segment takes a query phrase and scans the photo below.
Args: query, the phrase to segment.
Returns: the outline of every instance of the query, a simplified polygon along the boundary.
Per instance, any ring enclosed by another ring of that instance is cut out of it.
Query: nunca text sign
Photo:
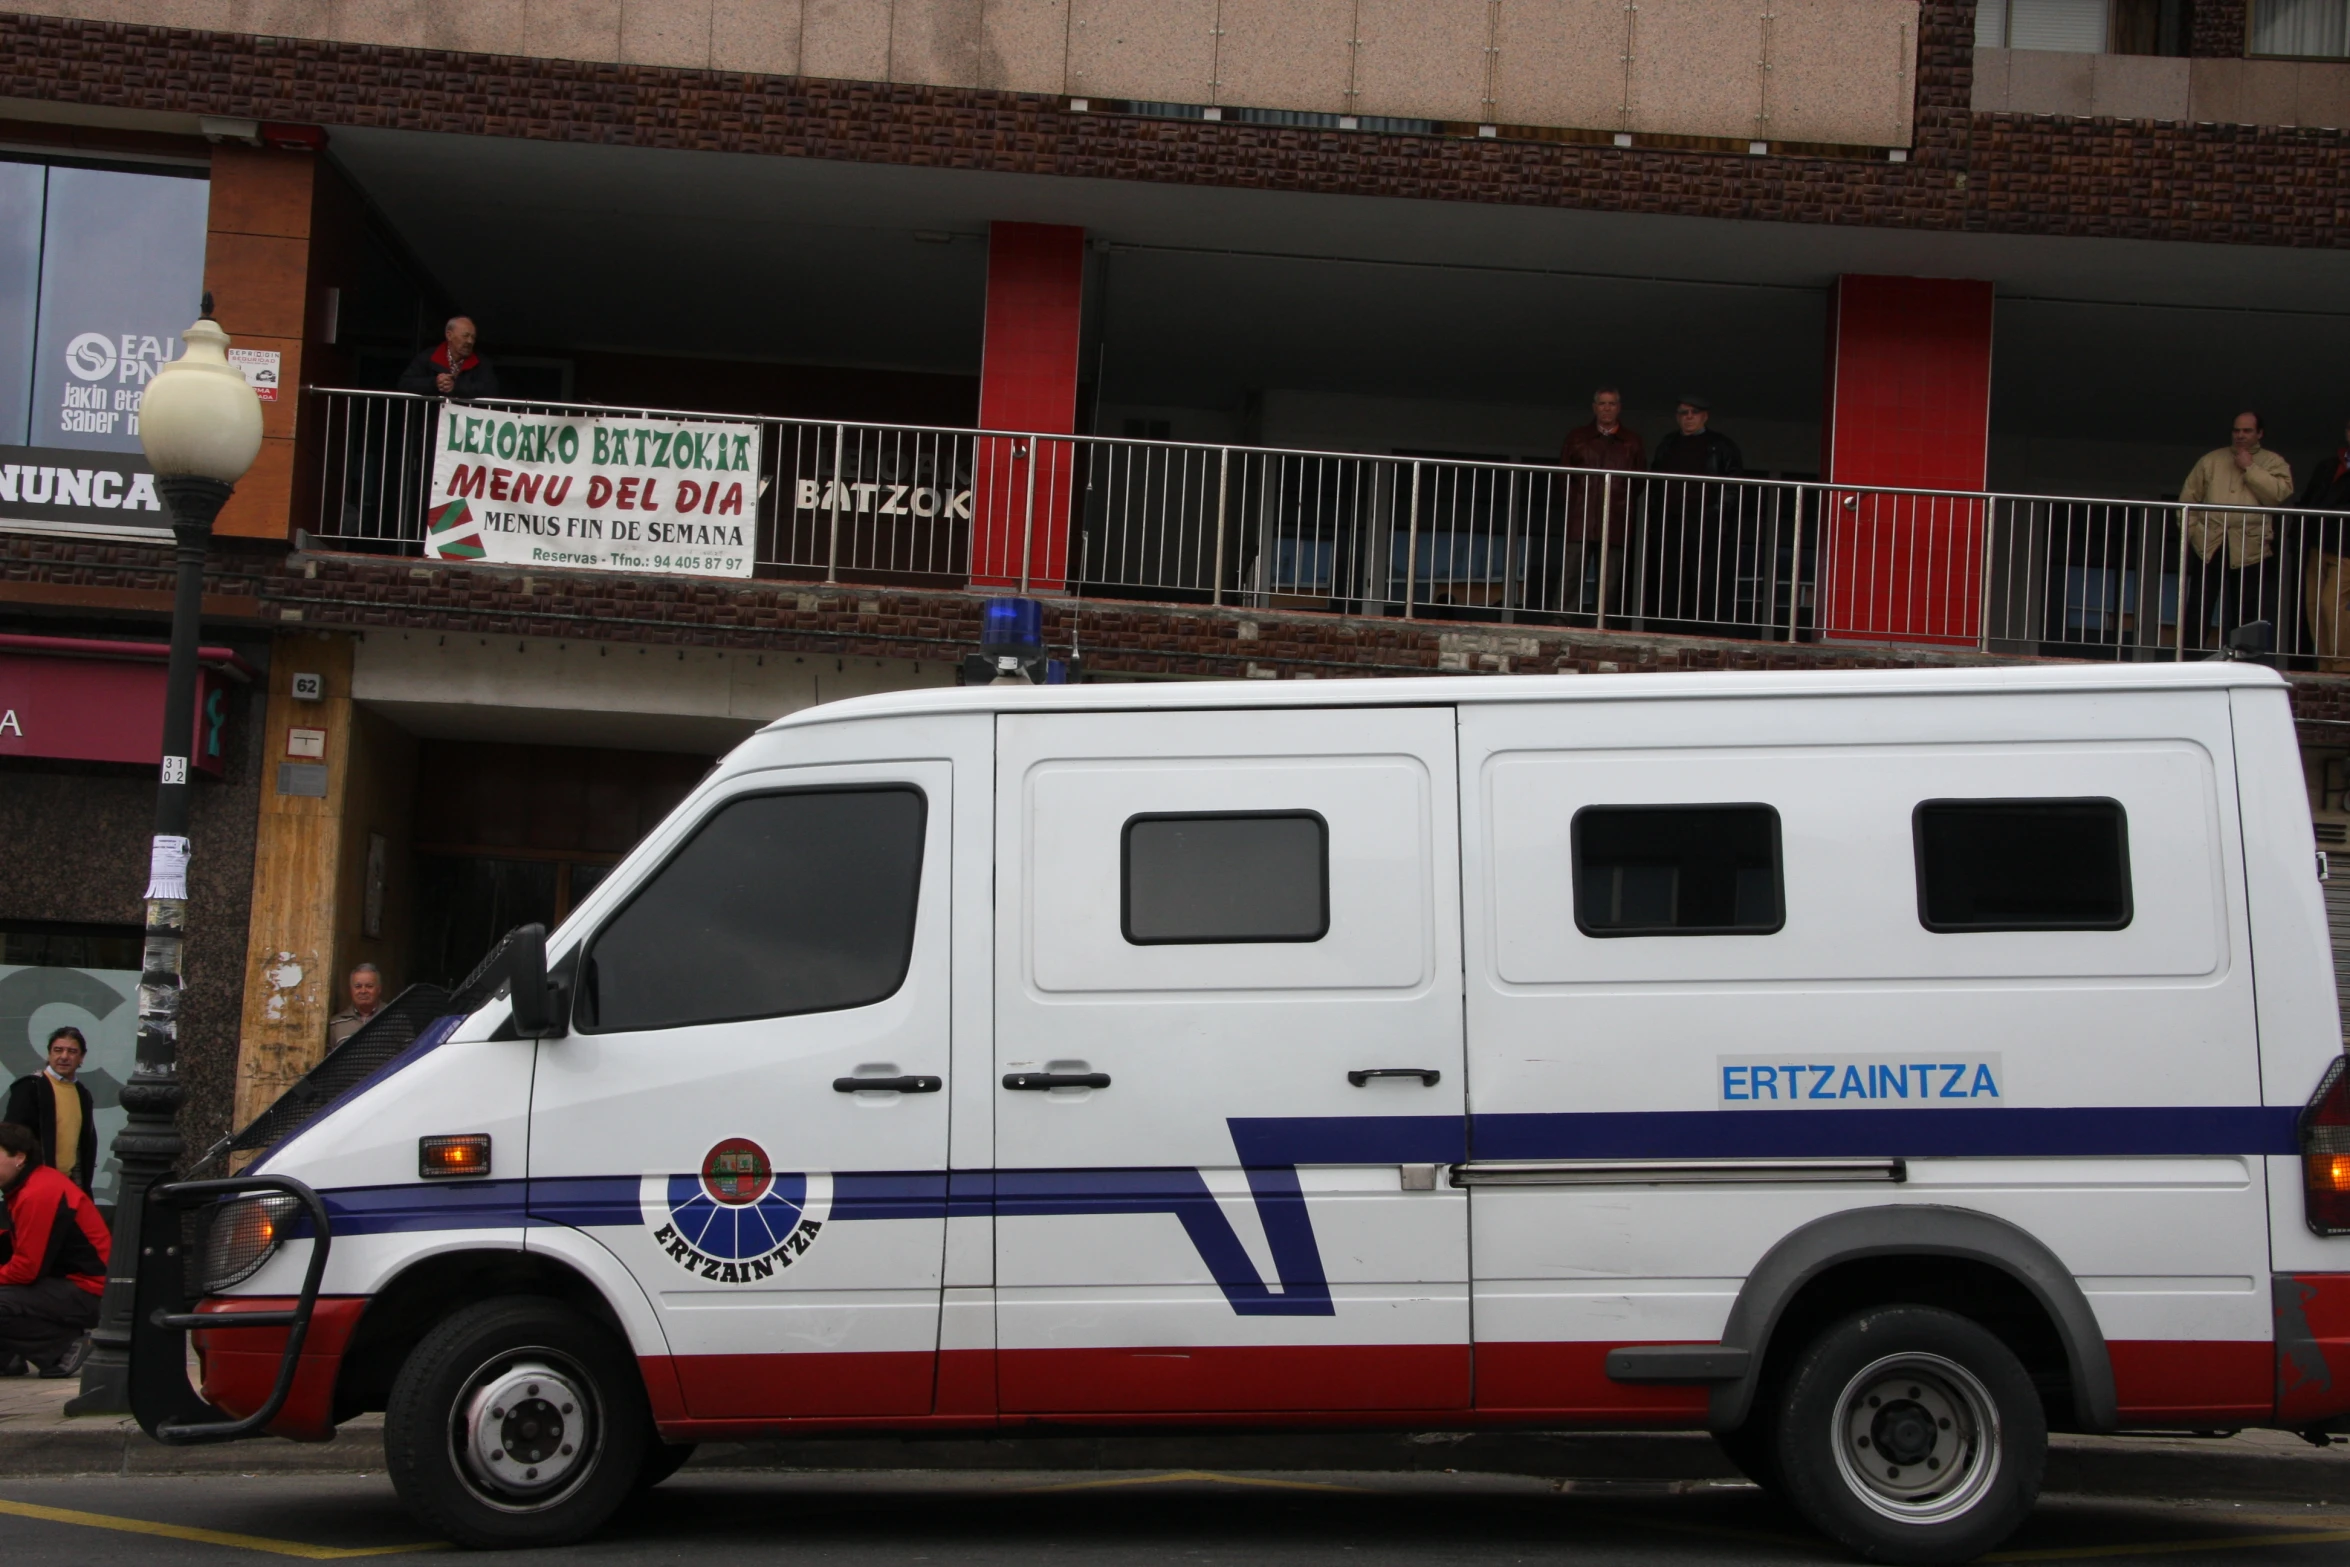
[[[750,577],[755,554],[760,437],[757,425],[613,416],[520,415],[445,402],[438,411],[424,545],[429,559],[653,573]]]

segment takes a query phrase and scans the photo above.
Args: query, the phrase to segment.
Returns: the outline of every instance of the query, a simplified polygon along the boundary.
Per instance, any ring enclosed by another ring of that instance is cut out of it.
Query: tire
[[[1799,1354],[1778,1403],[1777,1448],[1784,1497],[1813,1525],[1869,1560],[1902,1564],[1960,1564],[1996,1547],[2022,1523],[2037,1499],[2047,1447],[2046,1416],[2025,1368],[2003,1342],[1971,1320],[1934,1307],[1894,1306],[1865,1310],[1828,1327]]]
[[[656,1437],[649,1442],[647,1454],[634,1483],[634,1491],[639,1494],[650,1491],[675,1474],[690,1458],[696,1449],[695,1443],[665,1443]]]
[[[386,1467],[403,1502],[424,1527],[462,1545],[479,1548],[547,1547],[577,1542],[603,1524],[632,1493],[654,1440],[641,1378],[631,1355],[610,1331],[552,1299],[519,1296],[495,1299],[464,1308],[434,1328],[408,1357],[394,1382],[385,1413]]]

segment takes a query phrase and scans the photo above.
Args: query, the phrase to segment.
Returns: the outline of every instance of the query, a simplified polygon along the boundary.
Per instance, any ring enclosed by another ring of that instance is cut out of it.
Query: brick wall
[[[1751,219],[2330,246],[2343,242],[2331,192],[2350,184],[2350,136],[2338,131],[2260,132],[2241,127],[2053,120],[1970,114],[1973,0],[1928,0],[1921,11],[1915,147],[1907,164],[1789,156],[1763,158],[1582,143],[1415,137],[1067,113],[1060,100],[1033,95],[433,52],[0,14],[0,97],[321,123],[1191,184]]]
[[[1581,206],[1750,218],[1953,226],[1962,220],[1968,196],[1958,180],[1968,146],[1972,0],[1927,0],[1921,19],[1916,148],[1908,164],[1793,158],[1751,159],[1581,144],[1408,137],[1067,114],[1057,99],[1000,93],[456,54],[0,14],[0,96],[321,123],[1278,189]]]
[[[2196,57],[2243,57],[2247,45],[2248,8],[2241,0],[2189,0],[2189,54]]]

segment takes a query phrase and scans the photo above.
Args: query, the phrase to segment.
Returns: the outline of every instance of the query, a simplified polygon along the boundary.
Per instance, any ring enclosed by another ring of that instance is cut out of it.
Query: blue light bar
[[[1013,597],[988,599],[983,606],[981,646],[987,653],[1031,657],[1043,652],[1042,606],[1037,600]]]

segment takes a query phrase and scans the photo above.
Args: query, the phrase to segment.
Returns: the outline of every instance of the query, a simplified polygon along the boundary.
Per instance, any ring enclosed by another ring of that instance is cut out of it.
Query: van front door
[[[1464,1074],[1453,711],[1434,708],[1001,716],[998,725],[996,944],[998,1366],[1001,1406],[1015,1412],[1424,1411],[1467,1407],[1470,1389],[1466,1204],[1439,1168],[1464,1156]]]
[[[948,1131],[950,764],[931,761],[777,769],[745,775],[660,832],[656,866],[631,884],[602,890],[584,907],[572,1032],[541,1045],[532,1107],[532,1217],[585,1228],[632,1270],[659,1312],[685,1414],[702,1419],[921,1414],[932,1410],[940,1310]]]

